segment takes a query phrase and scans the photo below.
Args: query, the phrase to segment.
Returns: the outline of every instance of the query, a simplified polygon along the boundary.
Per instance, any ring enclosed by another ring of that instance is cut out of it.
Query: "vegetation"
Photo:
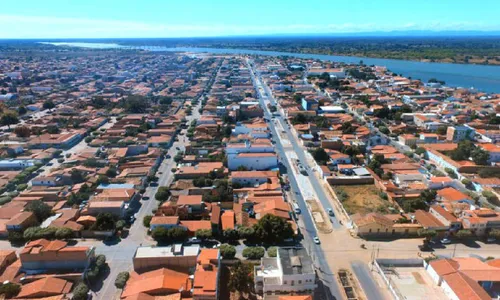
[[[220,249],[221,256],[225,259],[232,259],[234,258],[236,254],[236,250],[234,246],[229,244],[222,244],[219,249]]]
[[[87,295],[89,291],[89,289],[87,285],[82,282],[81,281],[73,290],[73,295],[72,300],[88,300]]]
[[[329,156],[323,148],[317,148],[312,151],[311,152],[315,160],[320,164],[325,164],[329,161],[330,157]]]
[[[13,298],[18,295],[21,290],[21,286],[18,284],[10,282],[4,282],[0,287],[0,295],[4,295],[4,297],[9,299],[12,298]]]
[[[92,225],[91,230],[100,231],[111,231],[115,229],[117,218],[118,217],[110,213],[99,213],[96,218],[96,222]]]
[[[212,230],[210,229],[200,229],[195,232],[196,239],[197,238],[201,240],[206,240],[212,238]]]
[[[231,267],[230,272],[228,287],[231,291],[236,292],[236,291],[240,292],[245,292],[250,291],[254,283],[253,278],[253,267],[251,264],[243,263],[239,261]]]
[[[271,247],[267,249],[268,256],[271,257],[275,257],[277,256],[277,252],[278,248],[276,247]]]
[[[52,215],[52,210],[50,206],[49,206],[45,203],[41,201],[37,200],[38,201],[33,201],[29,202],[27,206],[25,207],[25,211],[30,211],[34,214],[38,221],[39,222],[41,223],[46,219]]]
[[[185,229],[178,227],[169,228],[167,229],[163,227],[156,227],[152,232],[152,236],[157,242],[164,243],[169,243],[182,242],[186,240],[188,236],[187,232]]]
[[[159,187],[156,194],[155,195],[155,199],[162,202],[167,201],[170,196],[170,192],[168,188],[169,187],[164,186],[160,186],[162,187]]]
[[[258,223],[254,225],[255,236],[262,242],[266,244],[277,244],[281,243],[285,240],[293,237],[294,234],[291,225],[282,218],[271,214],[267,214],[260,219],[259,219]]]
[[[125,287],[127,281],[128,281],[130,274],[129,276],[129,272],[123,271],[125,272],[120,272],[117,276],[115,280],[115,285],[117,288],[122,289]]]
[[[103,255],[97,255],[91,262],[87,272],[85,274],[86,278],[92,283],[96,282],[96,281],[100,276],[104,270],[108,267],[106,261],[106,257]]]
[[[151,227],[150,226],[151,221],[153,216],[151,215],[146,215],[145,217],[144,215],[143,221],[143,225],[147,228]]]
[[[246,247],[243,251],[242,256],[248,259],[259,259],[265,256],[265,249],[262,247]]]
[[[471,231],[466,229],[461,229],[463,230],[460,230],[454,235],[458,238],[462,239],[466,239],[472,237],[472,235],[473,235]]]

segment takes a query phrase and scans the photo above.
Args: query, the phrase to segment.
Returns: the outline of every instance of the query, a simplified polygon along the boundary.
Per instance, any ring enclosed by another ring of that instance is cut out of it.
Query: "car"
[[[486,243],[492,243],[496,242],[496,238],[492,237],[488,237],[486,241],[488,242]]]
[[[180,148],[178,147],[174,148],[177,150],[180,150]]]
[[[316,235],[313,239],[315,244],[320,244],[320,241],[318,237]]]
[[[333,212],[332,208],[329,208],[327,209],[329,216],[335,216],[334,211]]]
[[[143,196],[142,199],[144,200],[148,200],[151,198],[148,196]]]
[[[165,157],[165,158],[170,159],[171,157],[170,153],[169,155],[168,153]]]
[[[451,240],[447,238],[444,238],[439,241],[443,244],[450,244],[451,242]]]
[[[135,223],[133,222],[137,219],[136,218],[134,215],[129,217],[129,222],[131,223]]]

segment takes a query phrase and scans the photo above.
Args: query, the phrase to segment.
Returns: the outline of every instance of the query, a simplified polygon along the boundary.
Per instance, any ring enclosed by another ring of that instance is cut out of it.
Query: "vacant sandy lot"
[[[384,213],[388,213],[390,212],[389,208],[392,204],[387,200],[382,199],[379,194],[379,190],[372,184],[370,185],[354,185],[334,186],[334,189],[339,197],[339,195],[339,191],[344,191],[347,196],[346,200],[341,200],[341,197],[338,198],[340,199],[345,209],[349,214],[360,213],[379,212]]]

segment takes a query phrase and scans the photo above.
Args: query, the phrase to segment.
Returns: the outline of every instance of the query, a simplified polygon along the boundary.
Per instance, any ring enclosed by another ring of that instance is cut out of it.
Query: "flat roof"
[[[198,245],[184,246],[179,244],[163,247],[156,247],[152,246],[146,247],[147,246],[142,247],[138,247],[135,256],[137,258],[142,258],[165,257],[188,256],[196,256],[200,253],[200,248]]]
[[[314,273],[313,263],[311,258],[307,253],[305,249],[287,248],[278,248],[281,265],[283,270],[283,274],[291,275],[294,274],[307,274]]]

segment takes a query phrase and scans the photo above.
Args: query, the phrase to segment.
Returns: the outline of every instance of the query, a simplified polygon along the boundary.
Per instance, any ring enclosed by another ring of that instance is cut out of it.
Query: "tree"
[[[127,280],[128,282],[129,276],[129,272],[123,271],[125,272],[120,272],[117,276],[115,280],[115,286],[120,289],[122,289],[125,287]]]
[[[421,147],[419,147],[415,150],[415,154],[420,155],[424,154],[426,153],[426,149]]]
[[[276,247],[271,247],[267,249],[268,256],[271,257],[276,257],[277,255],[278,248]]]
[[[423,229],[419,229],[417,232],[418,236],[423,237],[425,238],[427,242],[431,240],[433,238],[437,236],[437,232],[433,230]]]
[[[413,212],[417,210],[423,210],[427,209],[427,205],[426,201],[421,198],[412,198],[408,199],[404,198],[399,200],[398,201],[398,202],[405,212]]]
[[[490,202],[495,202],[499,199],[498,198],[495,193],[491,192],[493,191],[484,190],[482,193],[482,194],[488,201],[488,202],[492,203]]]
[[[82,182],[85,181],[85,177],[82,171],[78,169],[72,169],[70,172],[70,177],[73,184],[77,184]]]
[[[146,215],[145,217],[144,215],[143,222],[144,227],[145,227],[149,228],[150,226],[151,221],[153,216],[151,215]]]
[[[132,113],[145,113],[147,108],[149,107],[149,103],[147,99],[143,96],[137,95],[129,95],[125,100],[124,107],[127,112]]]
[[[54,108],[55,106],[55,104],[50,100],[46,100],[43,104],[43,109],[47,109],[50,110]]]
[[[60,133],[60,131],[59,127],[52,125],[50,125],[46,127],[46,129],[47,133],[52,134],[56,134]]]
[[[436,199],[435,198],[437,194],[438,193],[434,190],[425,190],[420,193],[420,198],[425,201],[427,202],[431,202]]]
[[[26,138],[30,136],[31,132],[29,128],[30,127],[24,126],[18,126],[14,129],[14,133],[15,133],[17,137]]]
[[[461,229],[463,230],[460,230],[454,235],[458,238],[462,239],[466,239],[472,237],[472,233],[471,231],[466,229]]]
[[[492,229],[488,234],[489,237],[497,239],[500,239],[500,229]]]
[[[7,283],[3,283],[0,287],[0,295],[4,295],[7,299],[13,298],[18,295],[21,290],[21,286],[18,284],[10,282],[5,282]]]
[[[110,182],[108,177],[104,175],[99,175],[96,182],[96,185],[106,184],[110,184],[108,183]]]
[[[232,291],[244,292],[249,291],[254,283],[253,276],[253,266],[250,264],[243,263],[239,261],[231,267],[228,285],[228,288]]]
[[[25,106],[19,106],[17,111],[19,115],[23,115],[27,113],[27,110]]]
[[[321,164],[325,164],[329,159],[329,156],[323,148],[317,148],[311,152],[314,158],[317,162]]]
[[[15,113],[11,111],[7,111],[1,116],[0,121],[1,124],[8,127],[10,130],[10,125],[17,124],[19,121],[16,113]]]
[[[33,201],[29,202],[27,206],[25,207],[25,211],[31,211],[36,217],[39,223],[41,223],[46,219],[52,215],[52,210],[50,206],[49,206],[45,203],[41,201],[37,200],[38,201]]]
[[[440,135],[445,135],[447,132],[447,128],[449,127],[445,126],[441,126],[437,128],[436,133]]]
[[[238,228],[238,233],[240,237],[240,238],[245,239],[250,239],[254,238],[255,234],[255,232],[254,228],[250,227],[242,226]]]
[[[286,221],[282,218],[271,214],[266,214],[254,225],[255,235],[263,242],[267,244],[273,244],[280,243],[286,239],[292,238],[294,234],[291,225]]]
[[[116,229],[116,230],[120,231],[123,230],[126,224],[127,223],[123,220],[118,220],[115,225]]]
[[[238,240],[239,236],[238,231],[234,229],[227,229],[223,231],[223,235],[224,239],[228,240],[229,241],[233,241]]]
[[[55,238],[58,239],[62,240],[69,239],[73,237],[73,230],[69,228],[61,227],[63,228],[58,228],[55,233]]]
[[[99,213],[96,218],[96,222],[93,225],[91,229],[93,230],[102,231],[110,231],[115,229],[115,226],[117,217],[114,215],[110,213]]]
[[[478,147],[471,152],[471,156],[475,164],[480,165],[487,165],[490,158],[490,154],[486,151]]]
[[[158,242],[170,243],[171,242],[182,242],[188,237],[187,232],[184,228],[178,227],[169,228],[167,229],[163,227],[156,227],[152,232],[152,237]]]
[[[296,124],[306,124],[308,122],[308,118],[303,114],[300,113],[298,114],[292,118],[291,122],[295,125]]]
[[[198,229],[200,230],[196,230],[195,234],[196,238],[201,239],[199,240],[204,240],[212,238],[212,230],[210,229]]]
[[[220,253],[223,258],[226,259],[232,259],[234,258],[236,254],[236,250],[235,247],[229,244],[222,244],[219,249],[220,249]]]
[[[500,169],[498,168],[484,168],[479,171],[479,176],[482,178],[494,178],[492,177],[500,178]]]
[[[155,195],[155,199],[162,202],[167,201],[170,196],[170,192],[168,188],[169,187],[161,186],[163,187],[159,187],[156,194]]]
[[[243,251],[242,253],[243,257],[247,258],[248,259],[259,259],[265,256],[265,249],[262,247],[246,247]]]
[[[388,134],[390,133],[389,129],[385,126],[381,126],[378,128],[380,132],[384,134]]]
[[[73,295],[72,300],[84,300],[88,299],[88,295],[89,289],[85,283],[81,282],[73,289]]]
[[[445,168],[445,170],[450,177],[450,178],[455,179],[459,178],[458,177],[458,176],[453,169],[449,168]]]

